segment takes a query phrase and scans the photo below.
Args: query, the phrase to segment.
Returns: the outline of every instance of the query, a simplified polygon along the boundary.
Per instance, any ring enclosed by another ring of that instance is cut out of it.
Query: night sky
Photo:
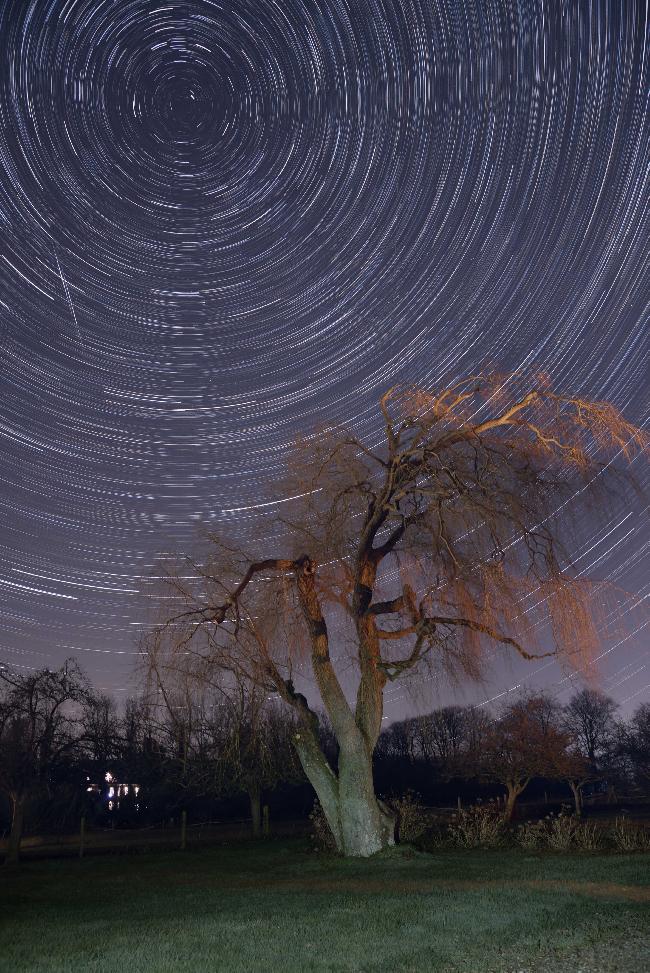
[[[648,374],[649,34],[645,0],[193,0],[184,3],[126,0],[0,0],[0,661],[30,670],[76,655],[97,683],[123,698],[135,685],[131,672],[145,616],[137,592],[158,550],[191,548],[198,524],[269,527],[281,497],[269,487],[296,433],[325,420],[345,419],[370,442],[378,435],[377,398],[398,381],[433,386],[441,376],[471,374],[487,362],[501,369],[544,367],[562,391],[610,400],[641,425],[650,411]],[[643,501],[593,526],[577,554],[579,569],[614,581],[641,600],[648,595],[650,532]],[[650,698],[647,612],[629,608],[622,629],[604,631],[603,686],[627,710]],[[521,684],[550,687],[563,702],[576,684],[549,661],[496,672],[489,685],[468,690],[464,701],[481,701]],[[398,685],[387,692],[387,717],[403,715],[410,705]]]

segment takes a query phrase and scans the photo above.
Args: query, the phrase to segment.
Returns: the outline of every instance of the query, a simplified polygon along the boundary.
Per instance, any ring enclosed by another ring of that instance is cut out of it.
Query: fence
[[[253,838],[250,818],[191,822],[184,811],[158,824],[140,828],[120,829],[100,827],[89,829],[86,817],[81,817],[78,831],[74,834],[58,835],[38,835],[26,836],[21,843],[21,856],[31,858],[67,857],[99,854],[145,852],[151,850],[181,850],[201,844],[220,843],[245,840]],[[276,821],[271,825],[268,809],[265,805],[262,821],[263,836],[287,837],[305,835],[309,829],[309,822],[305,820]],[[7,840],[0,840],[0,857],[6,851]]]

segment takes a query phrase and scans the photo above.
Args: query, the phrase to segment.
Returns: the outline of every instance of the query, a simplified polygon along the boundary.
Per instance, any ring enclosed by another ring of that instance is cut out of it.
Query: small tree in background
[[[457,766],[468,749],[469,737],[469,723],[472,717],[472,711],[465,707],[453,705],[440,708],[420,718],[420,736],[423,748],[429,760],[435,763],[444,772],[448,772]]]
[[[277,701],[259,688],[224,672],[218,682],[208,683],[196,680],[191,673],[167,673],[165,680],[157,673],[157,684],[165,701],[167,736],[171,743],[167,750],[176,756],[176,777],[181,787],[196,793],[216,796],[244,792],[249,799],[253,832],[257,838],[261,833],[261,812],[263,792],[274,789],[280,783],[300,780],[301,772],[292,738],[297,726],[290,714],[280,709]]]
[[[121,752],[121,725],[114,700],[105,694],[89,691],[83,701],[79,721],[79,729],[87,764],[87,768],[95,780],[102,776],[106,770],[118,760]]]
[[[453,705],[439,708],[419,718],[419,739],[427,760],[447,780],[454,778],[466,778],[474,772],[476,763],[475,756],[479,752],[490,727],[490,719],[483,709],[475,707],[465,707]]]
[[[489,728],[475,756],[475,765],[483,779],[502,784],[506,789],[506,799],[503,818],[508,822],[512,820],[517,800],[534,777],[554,776],[567,758],[568,734],[559,728],[554,717],[554,706],[548,698],[541,694],[536,696],[529,696],[510,705]]]
[[[226,790],[243,791],[247,794],[250,805],[253,835],[258,838],[261,833],[261,805],[264,792],[275,788],[279,783],[297,781],[303,777],[292,740],[296,727],[294,720],[263,692],[256,687],[241,682],[224,695],[221,705],[214,708],[213,717],[220,747],[217,759]]]
[[[378,739],[377,748],[377,754],[394,760],[398,760],[413,764],[419,757],[423,756],[419,718],[410,718],[403,720],[395,721],[383,730]]]
[[[599,759],[606,751],[615,733],[616,726],[614,716],[618,705],[612,699],[600,691],[592,688],[585,688],[575,694],[564,709],[564,723],[574,739],[580,752],[588,761],[594,772],[597,768]]]
[[[6,864],[18,863],[28,801],[40,793],[50,791],[62,762],[78,748],[80,728],[79,712],[89,692],[86,677],[74,661],[70,660],[56,672],[45,668],[24,676],[4,667],[0,671],[0,788],[9,798],[11,809],[11,823]]]
[[[634,778],[637,784],[647,792],[650,787],[650,704],[642,704],[637,708],[632,717],[629,725],[624,732],[622,743],[631,767]]]
[[[572,794],[574,802],[575,813],[579,818],[583,813],[583,790],[586,784],[598,779],[590,763],[576,747],[571,745],[570,738],[567,734],[567,745],[565,749],[559,748],[550,751],[548,772],[550,776],[568,784]]]
[[[201,674],[227,669],[262,689],[278,694],[293,711],[300,727],[292,737],[305,773],[313,784],[339,850],[347,855],[369,856],[394,842],[394,816],[375,794],[371,759],[381,730],[385,686],[428,664],[456,679],[480,676],[488,643],[530,659],[558,654],[584,666],[598,643],[591,586],[572,572],[565,547],[570,496],[599,503],[608,480],[616,476],[619,496],[623,482],[610,460],[615,456],[625,461],[648,444],[644,434],[625,420],[612,405],[554,393],[546,377],[478,375],[437,390],[393,389],[380,399],[383,441],[371,446],[351,430],[330,428],[296,445],[280,496],[292,498],[292,506],[260,535],[232,542],[213,536],[205,559],[162,560],[169,598],[163,620],[146,644],[151,665],[162,672],[190,659]],[[320,746],[317,712],[293,683],[298,666],[307,666],[340,746],[336,772]],[[534,651],[537,633],[543,636],[543,651]],[[352,699],[340,680],[344,667]]]

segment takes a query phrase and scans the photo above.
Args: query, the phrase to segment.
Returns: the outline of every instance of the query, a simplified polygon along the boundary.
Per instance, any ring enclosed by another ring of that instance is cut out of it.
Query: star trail
[[[190,547],[198,525],[263,525],[291,499],[269,492],[294,436],[320,423],[344,419],[370,442],[379,430],[376,405],[380,392],[399,382],[433,385],[441,376],[471,374],[487,362],[508,369],[544,367],[563,391],[611,401],[640,426],[648,417],[648,13],[644,0],[194,0],[162,4],[125,0],[0,0],[0,661],[30,669],[77,655],[99,686],[131,692],[137,633],[146,621],[138,590],[158,551]],[[602,662],[605,689],[632,706],[650,698],[647,617],[636,610],[648,594],[650,534],[643,500],[636,507],[596,526],[577,555],[579,570],[616,582],[628,592],[625,633],[607,635]],[[498,675],[494,698],[525,680],[571,691],[571,680],[553,664]],[[402,689],[387,695],[387,716],[401,715]]]

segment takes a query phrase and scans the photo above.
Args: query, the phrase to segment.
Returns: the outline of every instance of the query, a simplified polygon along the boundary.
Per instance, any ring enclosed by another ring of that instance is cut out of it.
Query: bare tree
[[[94,770],[105,771],[108,765],[118,757],[120,746],[120,725],[115,702],[110,696],[102,693],[89,691],[83,701],[79,722],[79,728],[84,749],[93,766]]]
[[[377,752],[381,751],[382,755],[386,757],[412,763],[422,754],[420,747],[419,721],[415,718],[411,718],[394,722],[384,729],[378,738],[377,747]]]
[[[597,776],[594,772],[593,768],[584,756],[570,741],[565,749],[559,748],[549,754],[550,775],[567,783],[571,791],[574,801],[575,814],[579,817],[583,814],[583,791],[586,784],[597,780]]]
[[[641,704],[634,713],[630,722],[623,735],[621,742],[631,766],[632,774],[637,783],[646,789],[650,784],[650,704]]]
[[[473,731],[476,720],[475,712],[467,707],[453,705],[440,708],[420,718],[420,736],[422,743],[422,749],[429,761],[433,762],[447,775],[458,773],[464,758],[468,753],[473,736]]]
[[[280,784],[301,779],[301,769],[292,739],[297,727],[293,712],[280,707],[278,701],[257,685],[228,671],[217,670],[218,679],[196,678],[196,673],[187,668],[173,672],[156,670],[156,684],[164,703],[164,717],[160,724],[168,741],[167,750],[176,764],[175,777],[180,785],[200,794],[223,795],[243,791],[249,798],[254,837],[261,834],[262,794]]]
[[[263,792],[274,789],[279,783],[299,780],[301,776],[300,767],[291,739],[297,727],[291,715],[281,710],[277,702],[257,686],[240,681],[221,688],[220,697],[208,707],[204,723],[210,732],[212,747],[201,762],[205,772],[213,781],[219,780],[219,789],[224,792],[244,792],[249,798],[253,835],[258,838],[261,833],[261,809]]]
[[[439,392],[393,389],[382,397],[383,441],[373,447],[346,430],[329,429],[297,445],[282,492],[294,505],[265,537],[231,545],[213,536],[211,553],[200,562],[187,558],[162,561],[170,595],[164,620],[148,642],[149,657],[159,669],[192,659],[198,671],[224,667],[279,695],[294,710],[300,725],[293,739],[304,769],[316,790],[339,850],[347,855],[367,856],[394,842],[394,818],[375,796],[371,757],[380,733],[385,685],[429,663],[455,678],[480,676],[486,645],[501,646],[527,660],[557,654],[585,662],[597,642],[589,583],[574,576],[563,546],[572,494],[585,501],[615,475],[612,456],[624,461],[647,446],[644,436],[610,405],[555,394],[543,376],[528,384],[515,376],[480,376],[453,383]],[[297,666],[308,666],[340,747],[336,773],[320,749],[317,714],[293,683]],[[270,539],[281,536],[281,554]]]
[[[615,730],[614,716],[617,706],[614,701],[599,690],[586,688],[574,694],[564,711],[564,720],[567,727],[574,737],[581,752],[595,769],[599,758],[604,753]]]
[[[79,740],[79,707],[85,701],[88,691],[86,678],[74,661],[69,660],[61,669],[54,672],[46,668],[24,676],[6,667],[0,668],[0,686],[2,693],[0,700],[0,787],[9,797],[12,815],[6,864],[14,864],[18,862],[28,800],[40,790],[46,789],[61,759],[72,753]]]

